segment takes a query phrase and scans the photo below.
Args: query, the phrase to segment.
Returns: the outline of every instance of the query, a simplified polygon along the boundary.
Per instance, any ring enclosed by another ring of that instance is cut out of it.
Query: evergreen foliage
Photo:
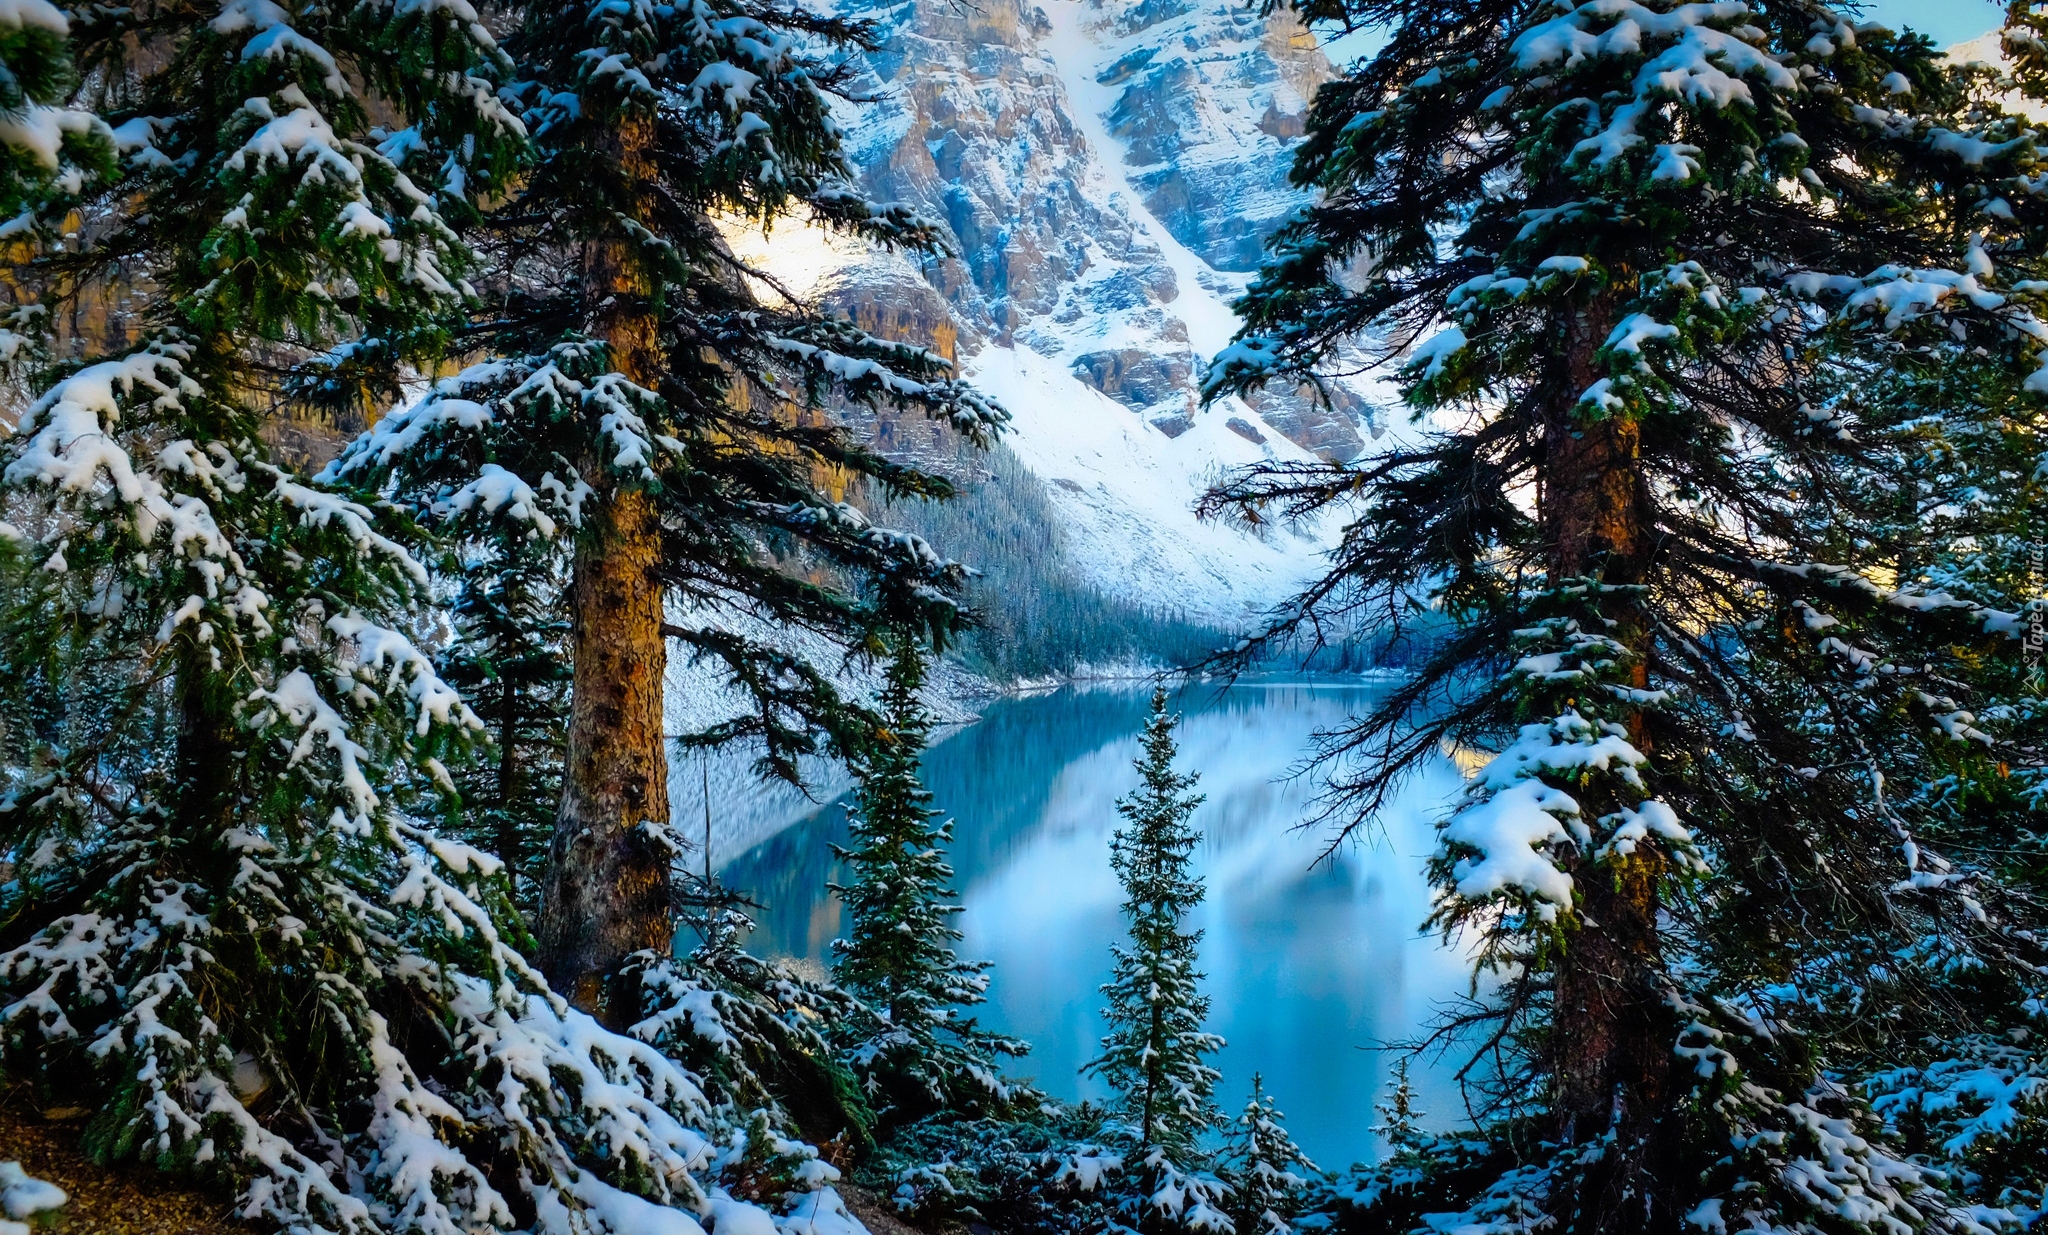
[[[764,303],[719,233],[712,215],[765,225],[794,211],[887,245],[935,246],[934,225],[899,206],[874,207],[849,186],[829,103],[846,70],[835,53],[868,37],[866,25],[760,5],[698,3],[684,6],[529,6],[507,48],[519,61],[515,98],[536,150],[516,199],[491,217],[478,240],[492,259],[496,310],[465,333],[465,349],[491,357],[442,382],[347,449],[330,474],[388,485],[453,536],[514,540],[578,532],[627,492],[645,495],[659,524],[656,571],[669,603],[686,617],[665,629],[692,654],[717,659],[759,704],[758,715],[701,737],[713,743],[744,734],[766,740],[771,768],[793,780],[795,754],[811,750],[815,724],[852,743],[861,726],[822,674],[772,647],[720,628],[718,616],[734,611],[859,639],[890,621],[947,629],[960,573],[919,539],[871,526],[857,510],[822,496],[821,475],[869,479],[887,493],[948,494],[945,481],[873,454],[815,412],[828,398],[924,410],[974,442],[987,442],[1004,413],[949,377],[946,360],[922,348],[878,339],[794,301]],[[581,277],[595,261],[615,264],[631,290],[596,303]],[[619,330],[632,334],[631,375],[621,369]],[[845,589],[813,582],[826,573],[849,581]]]
[[[43,243],[14,266],[16,285],[47,309],[136,292],[127,343],[28,377],[45,385],[0,450],[5,523],[0,830],[0,1069],[46,1096],[90,1109],[84,1142],[97,1155],[198,1174],[235,1192],[242,1216],[305,1232],[537,1230],[563,1235],[690,1230],[688,1213],[736,1205],[717,1180],[765,1153],[795,1164],[803,1153],[763,1145],[662,1053],[570,1009],[532,968],[499,860],[433,830],[457,808],[449,770],[485,728],[420,645],[434,593],[406,514],[365,493],[316,485],[270,448],[273,412],[392,399],[407,367],[433,362],[471,295],[459,231],[476,195],[502,192],[525,134],[496,92],[508,63],[468,5],[319,4],[290,13],[264,0],[234,0],[219,8],[152,4],[93,9],[69,19],[83,84],[71,101],[124,155],[117,174],[31,184],[33,217],[83,216],[78,236]],[[830,1168],[807,1158],[792,1205],[829,1211]]]
[[[1197,1137],[1219,1121],[1211,1093],[1219,1075],[1203,1058],[1223,1046],[1220,1038],[1203,1030],[1210,1002],[1198,989],[1197,952],[1201,931],[1185,930],[1182,919],[1205,897],[1202,884],[1187,868],[1200,836],[1189,820],[1203,798],[1190,792],[1198,776],[1174,771],[1176,716],[1168,712],[1166,693],[1156,689],[1137,767],[1142,785],[1116,804],[1126,823],[1112,840],[1112,862],[1125,891],[1124,913],[1129,922],[1129,945],[1115,945],[1113,979],[1102,989],[1110,1005],[1103,1011],[1111,1032],[1103,1038],[1103,1054],[1087,1066],[1117,1090],[1119,1111],[1130,1121],[1139,1146],[1186,1159],[1195,1153]]]
[[[752,922],[726,897],[709,901],[698,923],[704,930],[700,945],[683,958],[643,952],[632,958],[627,975],[640,986],[642,1018],[630,1032],[685,1065],[714,1100],[734,1110],[767,1114],[777,1132],[793,1132],[816,1144],[835,1148],[841,1156],[862,1156],[873,1148],[874,1115],[853,1076],[838,1060],[832,1041],[839,1027],[851,1023],[865,1011],[857,1000],[830,984],[807,979],[786,964],[749,955],[740,945]]]
[[[90,110],[69,106],[69,96],[77,81],[69,46],[70,18],[47,0],[22,0],[0,13],[0,220],[0,238],[15,247],[41,243],[62,243],[66,219],[90,183],[113,172],[113,135],[104,121]],[[48,307],[28,300],[12,304],[0,317],[0,366],[10,366],[28,358],[20,353],[48,326]]]
[[[1880,432],[1899,443],[1899,468],[1860,495],[1871,514],[1855,525],[1829,527],[1828,557],[1863,553],[1921,588],[2020,615],[2024,636],[2017,656],[1955,657],[1929,692],[1942,700],[1934,722],[1948,739],[1886,769],[1888,806],[1912,821],[1914,842],[1929,854],[1916,881],[1953,883],[1993,920],[2039,921],[2048,891],[2040,822],[2041,786],[2048,769],[2041,668],[2043,552],[2039,532],[2045,476],[2038,467],[2048,410],[2025,386],[2027,375],[1951,334],[1915,340],[1884,355],[1883,381],[1845,381],[1841,396],[1871,436]],[[1983,964],[1974,951],[1932,933],[1901,949],[1881,935],[1828,965],[1843,974],[1814,1005],[1832,1019],[1840,1056],[1898,1143],[1970,1201],[2038,1222],[2048,1184],[2048,1160],[2042,1153],[2048,1094],[2041,1016],[2048,987],[2028,964]],[[2041,244],[2035,238],[2005,260],[2038,266]],[[1921,653],[1931,663],[1942,652],[1937,637]]]
[[[492,262],[491,311],[474,320],[463,346],[483,358],[387,417],[330,465],[329,477],[378,486],[460,541],[566,540],[572,697],[561,800],[540,896],[538,962],[576,1003],[623,1027],[638,996],[617,974],[629,954],[663,946],[674,926],[663,679],[670,640],[721,665],[754,708],[696,740],[759,739],[768,768],[790,780],[822,735],[848,750],[864,739],[867,718],[836,691],[826,672],[777,646],[774,629],[797,625],[861,649],[887,624],[919,627],[939,639],[954,624],[960,569],[916,537],[874,527],[852,506],[827,498],[827,478],[867,478],[894,492],[944,495],[944,481],[875,455],[821,415],[829,401],[911,408],[986,442],[1004,414],[951,377],[949,362],[925,348],[879,339],[790,297],[735,256],[718,229],[736,223],[765,226],[794,213],[882,244],[931,249],[939,229],[903,206],[875,206],[851,185],[830,103],[850,71],[845,53],[870,38],[867,24],[749,0],[693,0],[687,4],[520,5],[508,46],[517,78],[505,88],[532,137],[520,184],[478,235]]]
[[[826,1235],[858,1228],[829,1186],[850,1156],[913,1217],[1067,1235],[1321,1231],[1967,1233],[2032,1228],[2048,1215],[2048,606],[2040,514],[2048,489],[2048,170],[2011,96],[2048,101],[2048,6],[2012,5],[2005,70],[1957,65],[1829,0],[1306,0],[1308,20],[1388,32],[1385,47],[1319,92],[1295,174],[1313,201],[1277,238],[1206,392],[1317,382],[1364,347],[1397,375],[1421,428],[1365,463],[1270,463],[1224,481],[1204,510],[1259,521],[1353,512],[1327,573],[1217,664],[1410,662],[1416,674],[1322,746],[1340,839],[1447,742],[1494,753],[1440,824],[1433,925],[1471,940],[1491,980],[1442,1035],[1479,1046],[1475,1128],[1425,1132],[1403,1060],[1381,1112],[1382,1162],[1322,1179],[1256,1078],[1241,1117],[1221,1119],[1198,962],[1195,775],[1174,770],[1176,720],[1158,691],[1111,857],[1126,897],[1099,1059],[1114,1108],[1064,1107],[1001,1073],[1026,1047],[977,1025],[988,966],[959,957],[948,821],[921,782],[927,663],[967,624],[968,575],[934,540],[990,562],[972,662],[1027,677],[1138,653],[1179,661],[1211,643],[1200,626],[1112,601],[1078,581],[1040,486],[992,442],[1007,418],[933,352],[822,314],[737,258],[721,229],[805,218],[888,247],[938,253],[944,225],[856,189],[834,117],[874,26],[769,0],[512,5],[503,48],[468,1],[81,5],[0,2],[0,231],[12,259],[0,363],[33,393],[0,450],[0,1078],[86,1110],[89,1150],[218,1184],[244,1217],[294,1232],[585,1235]],[[679,870],[663,724],[668,640],[717,663],[752,706],[688,742],[759,741],[775,775],[828,748],[857,774],[835,985],[745,952],[742,901]],[[395,408],[314,477],[277,445],[283,419]],[[779,636],[793,628],[890,665],[878,707],[852,699]],[[881,454],[848,406],[937,421],[947,466]],[[52,319],[125,301],[107,337],[46,345]],[[981,470],[964,503],[943,473]]]
[[[1286,1133],[1282,1116],[1255,1073],[1251,1094],[1240,1116],[1229,1128],[1221,1155],[1222,1173],[1231,1186],[1228,1210],[1234,1235],[1289,1235],[1310,1178],[1319,1173]]]
[[[1198,990],[1197,953],[1201,932],[1183,929],[1183,917],[1203,900],[1203,886],[1187,868],[1200,836],[1189,820],[1203,799],[1191,791],[1197,775],[1174,771],[1176,716],[1168,712],[1164,688],[1155,690],[1139,761],[1140,787],[1116,803],[1127,824],[1112,839],[1112,863],[1126,892],[1123,912],[1129,923],[1129,945],[1113,945],[1113,979],[1101,989],[1110,1002],[1103,1012],[1110,1031],[1102,1040],[1103,1053],[1083,1070],[1102,1076],[1117,1093],[1116,1110],[1126,1123],[1108,1156],[1123,1174],[1119,1221],[1135,1230],[1228,1228],[1222,1205],[1230,1187],[1207,1172],[1197,1137],[1220,1122],[1212,1091],[1220,1075],[1204,1058],[1224,1045],[1221,1038],[1204,1030],[1210,1000]]]
[[[2030,401],[2039,397],[2038,168],[2032,137],[1970,73],[1941,65],[1924,40],[1861,24],[1819,0],[1677,3],[1330,0],[1308,16],[1390,31],[1385,48],[1317,96],[1295,174],[1319,199],[1275,238],[1272,259],[1240,305],[1248,327],[1211,371],[1211,392],[1307,379],[1345,343],[1373,346],[1430,422],[1420,441],[1361,466],[1268,466],[1221,486],[1208,509],[1302,515],[1349,503],[1357,512],[1327,576],[1273,618],[1267,640],[1376,615],[1397,629],[1421,610],[1450,613],[1459,628],[1413,680],[1323,747],[1338,764],[1329,816],[1347,829],[1371,814],[1400,775],[1447,740],[1499,751],[1441,829],[1439,925],[1473,932],[1500,981],[1494,1001],[1458,1025],[1508,1063],[1481,1095],[1494,1122],[1477,1137],[1436,1138],[1399,1173],[1358,1183],[1329,1217],[1365,1228],[1553,1222],[1568,1230],[1970,1228],[1989,1220],[1879,1140],[1871,1107],[1830,1070],[1856,1060],[1872,1000],[1896,1001],[1892,1024],[1948,1022],[1954,1009],[1924,975],[1972,970],[2027,990],[2039,975],[2038,910],[1980,850],[1939,848],[1961,799],[1918,792],[1944,775],[1972,787],[2000,778],[1970,685],[2018,668],[2023,621],[2011,607],[1883,550],[1867,533],[1922,493],[1911,470],[1930,434],[1966,428],[1945,406],[1866,423],[1860,404],[1913,356],[1940,368],[1970,355]]]
[[[923,1227],[950,1222],[981,1223],[994,1230],[1044,1232],[1048,1235],[1081,1235],[1122,1229],[1121,1157],[1105,1148],[1108,1114],[1096,1106],[1047,1103],[1014,1119],[972,1118],[941,1114],[905,1126],[891,1135],[862,1173],[878,1190],[888,1194],[897,1209]]]
[[[1415,1108],[1409,1056],[1403,1055],[1396,1059],[1393,1086],[1385,1098],[1375,1103],[1375,1110],[1382,1121],[1371,1129],[1388,1147],[1388,1160],[1398,1162],[1427,1139],[1419,1123],[1427,1114]]]
[[[464,561],[449,610],[455,636],[436,657],[443,678],[463,693],[482,722],[486,741],[450,771],[462,803],[455,832],[502,862],[512,886],[514,903],[529,920],[538,912],[540,872],[552,837],[561,788],[561,773],[571,674],[567,659],[567,623],[561,615],[564,563],[548,542],[527,541],[477,547],[491,559]]]
[[[865,1015],[848,1024],[844,1054],[883,1119],[899,1123],[939,1110],[998,1112],[1035,1095],[1000,1076],[1001,1059],[1024,1054],[1024,1044],[982,1030],[962,1010],[985,1001],[987,963],[960,960],[952,948],[962,936],[951,924],[953,871],[944,854],[952,835],[952,820],[941,821],[920,778],[919,765],[932,725],[919,693],[925,676],[925,653],[913,635],[900,633],[879,703],[884,727],[854,766],[857,784],[850,824],[852,845],[835,851],[853,875],[851,884],[833,886],[849,912],[848,936],[833,944],[835,976],[865,1004]]]
[[[84,232],[17,265],[19,285],[56,303],[138,285],[150,289],[132,344],[58,370],[0,450],[11,549],[0,639],[7,720],[0,842],[15,875],[0,891],[0,1060],[9,1076],[91,1110],[85,1142],[98,1155],[196,1173],[234,1188],[242,1215],[303,1231],[538,1229],[567,1233],[658,1229],[664,1203],[706,1207],[714,1112],[692,1079],[660,1054],[565,1007],[527,963],[497,860],[431,830],[454,807],[446,767],[483,727],[412,637],[427,599],[428,570],[402,545],[407,521],[377,500],[313,486],[265,445],[270,407],[343,372],[356,391],[393,391],[398,360],[429,360],[466,294],[456,227],[471,193],[496,189],[522,134],[494,93],[504,59],[467,5],[341,4],[288,12],[260,0],[237,0],[216,11],[152,4],[94,9],[71,25],[86,84],[76,102],[108,121],[124,156],[119,175],[86,187]]]

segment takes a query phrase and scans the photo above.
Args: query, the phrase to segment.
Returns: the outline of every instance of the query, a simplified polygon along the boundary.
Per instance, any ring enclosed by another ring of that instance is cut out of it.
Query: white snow
[[[1426,381],[1441,374],[1448,359],[1467,346],[1468,338],[1460,326],[1451,325],[1413,349],[1404,367],[1422,369],[1421,377]]]
[[[17,1161],[0,1162],[0,1211],[15,1222],[0,1221],[0,1235],[9,1235],[8,1227],[23,1232],[28,1230],[23,1221],[39,1213],[58,1209],[69,1200],[64,1190],[51,1183],[28,1176]]]
[[[1673,339],[1681,333],[1675,326],[1659,322],[1644,313],[1633,313],[1624,318],[1613,330],[1603,346],[1613,351],[1640,355],[1643,342],[1647,341]]]
[[[1952,46],[1944,51],[1943,57],[1953,63],[1961,64],[1978,63],[2009,71],[2012,66],[2003,49],[2000,31],[1992,30],[1981,36]],[[1998,96],[1999,104],[2009,111],[2039,122],[2048,121],[2048,106],[2028,98],[2015,91]]]
[[[1571,905],[1573,882],[1542,849],[1571,842],[1563,822],[1579,818],[1580,806],[1569,794],[1533,779],[1524,779],[1498,791],[1455,815],[1443,830],[1444,839],[1476,849],[1479,855],[1460,859],[1452,870],[1459,895],[1471,901],[1485,900],[1506,889],[1517,888],[1544,903],[1538,911],[1547,919],[1554,918],[1557,908]]]
[[[1239,400],[1229,399],[1195,418],[1191,429],[1174,439],[1074,375],[1064,355],[1046,356],[1033,348],[990,345],[963,362],[963,377],[1003,406],[1013,417],[1003,439],[1033,473],[1046,482],[1078,572],[1105,592],[1145,604],[1182,609],[1191,618],[1234,626],[1292,594],[1317,571],[1330,540],[1324,529],[1279,530],[1266,540],[1237,527],[1195,519],[1192,506],[1206,488],[1230,469],[1272,458],[1303,460],[1311,458]],[[732,230],[727,235],[747,258],[797,296],[813,295],[828,274],[856,264],[886,262],[858,244],[816,229],[783,226],[770,235]],[[1227,427],[1232,418],[1252,426],[1267,440],[1257,445]],[[1097,337],[1066,349],[1077,353],[1101,345]]]
[[[37,27],[62,36],[69,34],[68,21],[63,12],[45,0],[0,0],[0,25],[23,29]]]
[[[30,153],[43,168],[55,172],[61,165],[61,147],[66,135],[82,136],[95,130],[106,132],[105,125],[89,112],[36,105],[32,105],[17,112],[0,115],[0,143]]]
[[[1090,238],[1085,263],[1052,293],[1053,311],[1028,310],[1005,332],[966,317],[959,321],[963,376],[1001,403],[1013,418],[1005,440],[1030,469],[1047,483],[1072,563],[1088,581],[1118,597],[1232,627],[1290,596],[1319,570],[1335,524],[1260,536],[1239,526],[1201,523],[1190,508],[1228,470],[1265,460],[1311,458],[1243,401],[1233,397],[1197,410],[1192,385],[1139,413],[1094,389],[1073,367],[1083,357],[1127,350],[1189,366],[1196,381],[1219,352],[1249,359],[1252,349],[1229,343],[1239,324],[1229,304],[1249,276],[1215,269],[1152,214],[1109,117],[1125,90],[1120,81],[1098,82],[1104,68],[1134,50],[1158,47],[1177,57],[1185,43],[1189,65],[1209,82],[1194,102],[1203,130],[1183,153],[1187,159],[1229,162],[1270,137],[1260,131],[1254,89],[1232,76],[1240,43],[1203,41],[1217,23],[1251,22],[1243,44],[1257,48],[1257,20],[1211,4],[1127,34],[1118,33],[1113,8],[1080,0],[1050,0],[1042,8],[1050,27],[1019,37],[1035,107],[1051,106],[1073,125],[1054,163],[1101,218],[1129,221],[1134,234],[1128,256]],[[924,269],[904,256],[877,253],[858,242],[785,223],[767,237],[734,223],[726,231],[735,248],[784,290],[803,298],[846,289],[887,301],[895,287],[925,282]],[[891,99],[848,115],[857,159],[877,158],[897,144],[914,112],[901,100]],[[1121,280],[1164,274],[1173,276],[1170,297],[1137,308],[1097,291]],[[963,86],[949,95],[959,107],[1003,108],[1009,82],[989,81],[983,93]],[[1037,174],[1027,163],[1039,154],[1006,148],[987,158],[1007,176]],[[1286,81],[1261,82],[1274,104],[1303,105]],[[1150,422],[1171,415],[1192,421],[1176,438]],[[974,70],[947,62],[931,70],[978,82]],[[1397,401],[1377,386],[1369,394],[1383,406]]]
[[[778,1229],[772,1214],[758,1206],[733,1198],[721,1191],[714,1191],[710,1199],[712,1224],[715,1235],[778,1235]]]
[[[1265,446],[1255,445],[1230,430],[1220,410],[1197,418],[1191,430],[1170,440],[1122,405],[1075,379],[1062,365],[1026,349],[989,347],[971,361],[966,376],[1009,409],[1014,419],[1007,443],[1032,471],[1046,481],[1082,574],[1107,592],[1183,609],[1191,616],[1233,625],[1294,593],[1321,566],[1322,537],[1279,530],[1267,541],[1230,526],[1195,519],[1191,506],[1224,470],[1272,457],[1302,459],[1311,457],[1277,432],[1267,429]],[[1262,426],[1250,409],[1237,405],[1230,414]]]
[[[1637,768],[1647,761],[1616,724],[1589,719],[1570,707],[1549,722],[1523,725],[1515,742],[1480,768],[1461,808],[1442,825],[1442,841],[1468,851],[1452,867],[1458,896],[1480,902],[1513,890],[1527,897],[1540,920],[1551,921],[1572,904],[1573,879],[1556,864],[1561,846],[1598,860],[1625,857],[1658,839],[1684,864],[1696,861],[1690,834],[1667,803],[1651,798],[1596,821],[1609,830],[1604,844],[1594,847],[1595,834],[1574,796],[1538,778],[1547,775],[1567,777],[1583,770],[1605,772],[1631,788],[1644,787]],[[1516,669],[1539,676],[1558,675],[1560,655],[1526,657]]]
[[[866,1228],[847,1209],[836,1189],[827,1186],[805,1194],[789,1214],[778,1220],[777,1224],[784,1235],[867,1235]]]

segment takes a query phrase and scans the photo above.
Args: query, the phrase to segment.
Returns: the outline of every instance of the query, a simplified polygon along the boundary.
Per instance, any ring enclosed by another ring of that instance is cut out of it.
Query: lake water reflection
[[[1259,1070],[1305,1150],[1326,1168],[1375,1157],[1373,1102],[1384,1091],[1392,1059],[1375,1047],[1412,1038],[1441,1004],[1467,990],[1467,961],[1418,929],[1430,902],[1420,868],[1433,843],[1430,824],[1462,782],[1447,760],[1425,769],[1384,816],[1379,834],[1317,865],[1320,837],[1294,828],[1308,811],[1312,786],[1286,776],[1307,751],[1310,734],[1368,706],[1373,687],[1339,682],[1253,681],[1223,689],[1201,685],[1182,692],[1181,766],[1198,770],[1207,801],[1195,817],[1205,836],[1195,859],[1209,894],[1197,917],[1213,1029],[1229,1041],[1219,1058],[1223,1107],[1234,1115]],[[1120,892],[1108,860],[1116,797],[1130,790],[1149,694],[1135,686],[1070,690],[994,703],[979,722],[943,736],[926,755],[926,782],[957,825],[952,857],[962,898],[963,955],[994,961],[985,1024],[1031,1041],[1035,1050],[1015,1069],[1060,1098],[1101,1097],[1101,1083],[1078,1075],[1102,1034],[1099,987],[1109,976],[1109,943],[1122,937]],[[847,840],[843,802],[833,802],[722,866],[723,879],[766,904],[750,946],[758,952],[826,961],[829,943],[844,931],[843,909],[825,885],[843,877],[827,846]],[[1459,1108],[1448,1064],[1414,1070],[1423,1106],[1446,1124]]]

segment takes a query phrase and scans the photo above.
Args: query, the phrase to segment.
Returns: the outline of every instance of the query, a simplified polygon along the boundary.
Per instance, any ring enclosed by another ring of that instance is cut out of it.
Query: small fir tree
[[[1427,1139],[1419,1121],[1427,1114],[1415,1108],[1409,1056],[1403,1055],[1395,1061],[1393,1082],[1386,1096],[1375,1103],[1375,1110],[1381,1121],[1370,1130],[1388,1146],[1388,1158],[1397,1159],[1406,1154],[1411,1154]]]
[[[869,1015],[851,1024],[844,1054],[884,1119],[898,1124],[943,1108],[964,1111],[1001,1110],[1022,1095],[1000,1075],[1001,1059],[1024,1054],[1024,1044],[985,1031],[961,1011],[985,1001],[987,963],[961,960],[952,947],[962,936],[950,922],[961,907],[951,901],[953,871],[945,857],[954,824],[940,819],[919,774],[932,722],[920,695],[925,675],[925,652],[912,634],[900,633],[879,702],[883,728],[855,764],[857,787],[850,820],[851,846],[834,850],[851,871],[851,883],[833,886],[850,914],[848,936],[832,944],[837,981],[866,1004]]]
[[[1190,818],[1204,798],[1190,792],[1198,776],[1174,771],[1176,716],[1167,712],[1167,696],[1161,688],[1154,693],[1141,758],[1135,762],[1142,786],[1116,803],[1126,823],[1112,838],[1112,862],[1124,889],[1130,942],[1114,947],[1113,979],[1101,989],[1110,1002],[1103,1012],[1111,1031],[1102,1039],[1103,1054],[1085,1066],[1115,1089],[1117,1109],[1128,1122],[1132,1148],[1121,1164],[1133,1187],[1130,1220],[1142,1229],[1164,1224],[1202,1228],[1222,1221],[1219,1205],[1228,1188],[1198,1170],[1204,1162],[1196,1139],[1219,1121],[1212,1093],[1220,1074],[1204,1058],[1223,1046],[1222,1038],[1202,1029],[1210,1006],[1195,968],[1201,932],[1182,929],[1184,916],[1204,899],[1203,885],[1188,869],[1199,835]]]
[[[1235,1235],[1288,1235],[1311,1177],[1319,1170],[1292,1141],[1272,1098],[1263,1091],[1261,1077],[1255,1073],[1250,1097],[1241,1115],[1229,1128],[1221,1158],[1223,1176],[1232,1188],[1227,1209]],[[1401,1077],[1405,1087],[1405,1067]]]

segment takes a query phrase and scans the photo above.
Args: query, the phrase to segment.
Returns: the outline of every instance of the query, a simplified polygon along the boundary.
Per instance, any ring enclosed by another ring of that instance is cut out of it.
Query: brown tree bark
[[[606,998],[609,981],[625,957],[644,948],[666,952],[672,944],[673,891],[668,851],[641,823],[669,824],[668,780],[662,709],[666,647],[663,639],[660,530],[654,501],[643,491],[611,477],[597,455],[577,460],[580,473],[596,490],[587,501],[572,566],[572,695],[562,796],[542,891],[539,937],[539,965],[557,991],[615,1028],[631,1018],[632,1008]],[[613,367],[642,386],[654,386],[664,368],[645,278],[624,238],[607,237],[587,245],[583,275],[588,303],[600,307],[595,332],[610,346]],[[645,216],[642,187],[654,181],[652,121],[640,118],[618,126],[604,141],[631,213]]]
[[[1557,955],[1550,1055],[1556,1137],[1565,1144],[1582,1143],[1614,1130],[1618,1141],[1596,1170],[1589,1193],[1566,1201],[1580,1211],[1567,1224],[1577,1231],[1645,1230],[1654,1219],[1633,1182],[1654,1154],[1645,1132],[1661,1112],[1671,1065],[1672,1031],[1654,978],[1661,964],[1658,925],[1658,858],[1641,853],[1596,867],[1584,853],[1568,865],[1582,899],[1581,918]],[[1546,411],[1540,516],[1552,579],[1596,576],[1609,585],[1644,583],[1656,545],[1650,495],[1640,459],[1640,425],[1621,415],[1591,420],[1577,398],[1599,375],[1592,362],[1613,326],[1611,302],[1602,296],[1578,314],[1567,331],[1559,381]],[[1603,632],[1634,651],[1633,679],[1638,687],[1646,685],[1647,629],[1637,604],[1615,597],[1596,606],[1610,624]],[[1630,741],[1646,754],[1650,744],[1639,712],[1629,719]],[[1588,818],[1611,812],[1618,802],[1581,800]]]

